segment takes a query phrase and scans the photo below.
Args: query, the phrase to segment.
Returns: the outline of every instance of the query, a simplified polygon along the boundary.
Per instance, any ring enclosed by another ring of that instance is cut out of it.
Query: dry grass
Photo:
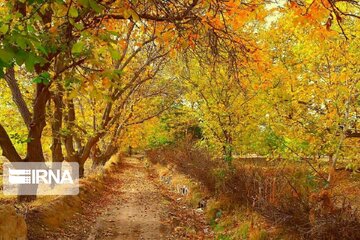
[[[360,229],[359,215],[356,209],[359,191],[356,187],[360,182],[353,180],[349,182],[349,175],[343,176],[338,172],[334,186],[325,187],[323,178],[315,176],[313,172],[302,166],[296,165],[280,166],[282,167],[247,164],[240,164],[229,167],[221,160],[214,160],[204,151],[194,147],[193,143],[186,142],[179,145],[148,151],[147,155],[153,163],[176,166],[177,170],[192,177],[206,186],[213,196],[221,196],[227,199],[222,209],[243,206],[253,209],[276,225],[280,224],[297,233],[302,237],[308,239],[360,239],[360,232],[354,229]]]

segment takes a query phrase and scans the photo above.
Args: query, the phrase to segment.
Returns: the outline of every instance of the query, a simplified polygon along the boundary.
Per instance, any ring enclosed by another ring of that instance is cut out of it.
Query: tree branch
[[[10,68],[9,67],[5,75],[5,80],[10,89],[12,93],[12,98],[18,109],[20,113],[27,128],[29,128],[31,121],[31,114],[29,110],[21,92],[19,88],[19,86],[15,77],[15,72],[13,67]]]
[[[22,160],[20,156],[16,150],[9,137],[6,131],[2,125],[0,123],[0,146],[2,150],[2,155],[6,157],[10,162],[21,162]]]

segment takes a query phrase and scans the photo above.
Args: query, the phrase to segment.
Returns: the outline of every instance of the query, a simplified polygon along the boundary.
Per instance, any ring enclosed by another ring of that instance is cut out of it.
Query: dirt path
[[[63,228],[57,232],[52,232],[43,239],[98,240],[126,240],[145,239],[149,240],[172,239],[211,239],[211,233],[202,215],[193,209],[189,208],[181,199],[179,195],[170,191],[159,182],[159,177],[147,171],[143,162],[135,158],[126,158],[121,165],[121,170],[113,176],[114,181],[110,182],[107,190],[102,197],[87,205],[83,214],[79,214]]]
[[[166,218],[166,208],[163,204],[163,198],[156,186],[150,181],[148,181],[148,175],[139,161],[134,158],[128,158],[125,162],[129,165],[124,172],[120,175],[122,182],[121,190],[118,194],[119,198],[114,201],[106,210],[102,215],[97,218],[95,226],[92,230],[91,234],[88,240],[103,239],[165,239],[171,235],[171,229],[169,225],[162,223],[162,219]]]

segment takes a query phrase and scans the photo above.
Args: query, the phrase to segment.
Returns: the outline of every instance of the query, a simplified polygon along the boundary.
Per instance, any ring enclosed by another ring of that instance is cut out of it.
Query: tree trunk
[[[103,167],[106,161],[103,160],[105,159],[100,156],[96,157],[95,156],[92,160],[92,169],[95,169],[99,167]]]
[[[28,162],[45,162],[42,145],[41,139],[43,130],[46,124],[46,104],[50,97],[50,93],[47,86],[43,84],[37,84],[36,97],[34,103],[34,112],[32,121],[29,127],[29,131],[28,138],[30,140],[27,145],[27,154],[24,160]],[[24,196],[19,195],[18,200],[21,201],[30,201],[36,199],[36,195],[37,185],[34,184],[31,188],[34,190],[34,195]],[[19,190],[23,187],[28,187],[30,186],[20,186]]]
[[[2,148],[3,154],[9,161],[14,162],[19,162],[23,161],[17,152],[12,143],[6,131],[0,123],[0,147]],[[25,187],[28,191],[28,189],[32,189],[33,195],[18,195],[18,201],[24,202],[31,201],[36,199],[36,194],[38,185],[35,184],[31,185],[28,184],[24,185],[19,185],[19,193],[21,193]]]
[[[71,132],[65,138],[65,147],[67,154],[67,161],[72,162],[77,162],[79,165],[79,176],[80,178],[84,177],[84,165],[86,161],[90,156],[91,150],[98,141],[103,133],[92,136],[83,147],[79,138],[75,138],[72,132],[75,119],[76,118],[75,113],[74,104],[72,99],[68,99],[67,106],[68,113],[65,118],[66,123],[68,128]],[[76,141],[77,149],[74,148],[74,137]]]
[[[90,157],[92,160],[92,169],[94,169],[99,166],[101,165],[101,161],[100,157],[102,154],[102,153],[97,144],[91,149],[93,149],[90,155]]]
[[[46,124],[45,114],[46,112],[46,104],[50,97],[50,93],[47,86],[44,84],[37,84],[36,98],[35,98],[33,110],[34,110],[33,118],[29,128],[29,132],[28,137],[29,141],[27,145],[27,154],[25,160],[29,162],[43,162],[45,161],[42,147],[41,138],[43,130]]]
[[[333,175],[335,171],[336,163],[336,161],[334,161],[334,154],[329,154],[329,171],[327,180],[330,184],[330,182],[332,179]]]
[[[61,138],[60,131],[62,126],[62,122],[63,112],[62,114],[63,109],[62,96],[60,92],[56,94],[55,94],[53,98],[54,106],[55,104],[54,119],[52,125],[52,136],[53,140],[51,148],[52,154],[52,161],[55,162],[61,162],[65,159],[64,158],[61,145]]]
[[[0,122],[0,146],[2,150],[2,155],[6,157],[10,162],[21,162],[22,160],[20,156],[16,150],[9,137],[6,131]]]
[[[31,114],[23,97],[20,90],[16,79],[15,76],[14,68],[12,66],[10,69],[9,67],[5,75],[5,80],[10,89],[12,93],[12,98],[18,109],[22,117],[24,122],[28,129],[31,122]]]
[[[33,109],[33,117],[31,122],[28,126],[29,130],[28,137],[29,141],[27,144],[27,153],[26,157],[24,161],[31,162],[43,162],[45,161],[43,153],[41,140],[42,132],[46,124],[45,117],[46,108],[46,104],[50,96],[50,93],[47,86],[43,84],[37,84],[36,98],[35,99]],[[6,131],[0,123],[0,145],[3,151],[3,155],[11,162],[19,162],[23,161],[14,147]],[[19,195],[18,198],[19,201],[28,201],[36,199],[36,195],[37,185],[20,185],[19,190],[25,187],[28,189],[29,187],[33,189],[34,195],[24,196]],[[27,121],[24,117],[25,123]],[[19,108],[20,112],[23,111]]]
[[[233,149],[232,138],[230,134],[227,130],[224,130],[225,140],[225,144],[223,146],[223,151],[224,157],[226,162],[230,165],[232,164],[233,156]]]
[[[77,160],[77,161],[79,164],[79,178],[83,178],[84,176],[84,165],[88,158],[89,158],[91,151],[94,145],[95,146],[98,141],[100,137],[98,134],[97,136],[93,137],[90,138],[86,144],[82,149],[81,156],[80,154]]]
[[[118,151],[118,148],[113,146],[111,143],[107,148],[105,152],[103,154],[96,156],[94,156],[93,161],[92,168],[95,169],[95,168],[100,166],[104,166],[107,161]]]
[[[344,129],[342,132],[341,130],[339,143],[338,145],[334,155],[332,156],[331,154],[331,164],[329,172],[327,181],[330,183],[333,177],[333,175],[335,172],[336,165],[338,160],[340,156],[340,152],[343,145],[343,143],[346,137],[345,133]]]
[[[53,95],[54,109],[54,119],[53,119],[51,127],[52,131],[52,142],[51,149],[53,166],[51,167],[55,170],[61,170],[61,165],[60,165],[56,163],[63,162],[64,158],[62,150],[61,135],[60,133],[62,125],[63,111],[62,93],[60,90],[59,92]],[[54,182],[51,186],[52,188],[56,186]]]
[[[84,176],[84,171],[85,173],[84,166],[85,162],[83,162],[79,161],[79,178],[83,178]]]

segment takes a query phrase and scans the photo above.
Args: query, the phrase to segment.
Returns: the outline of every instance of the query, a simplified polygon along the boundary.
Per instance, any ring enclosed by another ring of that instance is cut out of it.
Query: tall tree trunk
[[[84,164],[80,164],[81,157],[80,152],[74,148],[74,143],[73,130],[73,126],[75,119],[75,111],[74,106],[73,99],[68,99],[66,100],[67,108],[67,113],[64,118],[66,125],[66,126],[69,131],[65,137],[64,138],[66,153],[67,153],[66,160],[69,162],[77,162],[79,165],[79,177],[83,177],[84,173]]]
[[[24,160],[28,162],[45,162],[41,140],[43,130],[46,124],[46,104],[50,97],[50,93],[47,86],[43,84],[37,84],[36,98],[35,98],[33,110],[34,108],[33,118],[29,130],[28,139],[30,140],[27,145],[27,154]],[[22,202],[35,200],[36,198],[37,185],[27,187],[32,187],[34,195],[19,195],[18,200]],[[19,188],[21,191],[21,188],[26,186],[20,185]]]
[[[0,147],[2,148],[3,154],[9,161],[14,162],[21,162],[22,160],[21,158],[14,147],[6,131],[0,123]],[[28,192],[29,188],[33,193],[33,195],[28,195],[30,196],[24,195],[20,195],[18,196],[18,200],[23,202],[27,201],[31,201],[35,199],[36,199],[37,187],[39,186],[35,184],[28,185],[30,184],[25,184],[27,185],[19,185],[19,193],[24,192],[24,187]]]
[[[15,77],[15,72],[13,67],[10,68],[9,67],[5,75],[5,80],[10,89],[12,93],[12,98],[18,109],[22,117],[24,122],[28,129],[31,122],[31,114],[23,97],[19,88],[17,81]]]
[[[75,138],[73,132],[74,124],[76,117],[75,112],[74,103],[72,99],[67,99],[67,114],[65,118],[66,123],[68,128],[71,132],[65,138],[65,147],[67,154],[67,161],[73,162],[77,162],[79,165],[79,176],[80,178],[84,177],[84,166],[86,161],[89,157],[93,146],[97,143],[101,136],[105,134],[104,132],[98,134],[90,138],[83,147],[79,138]],[[74,148],[74,137],[76,140],[77,149]]]
[[[63,117],[63,108],[64,106],[63,101],[63,97],[64,89],[61,82],[62,80],[61,72],[64,68],[64,54],[60,54],[59,56],[55,58],[55,63],[54,65],[56,74],[58,77],[54,81],[55,86],[56,84],[56,89],[52,95],[52,99],[54,104],[54,118],[51,125],[52,131],[52,136],[53,140],[51,148],[52,154],[52,161],[56,163],[57,162],[63,162],[64,158],[62,150],[61,136],[60,132],[62,127]]]
[[[89,157],[91,152],[91,150],[98,142],[102,134],[99,134],[95,136],[90,138],[84,147],[80,157],[79,162],[80,165],[84,165],[86,161]]]
[[[65,159],[64,158],[61,145],[61,135],[60,133],[62,125],[63,109],[62,97],[62,93],[58,92],[60,93],[56,93],[53,97],[54,107],[55,108],[54,113],[54,117],[52,125],[52,136],[53,140],[51,148],[52,152],[52,161],[55,162],[61,162]]]
[[[56,93],[55,93],[52,98],[54,103],[54,119],[53,119],[51,127],[52,131],[52,142],[51,149],[53,166],[51,167],[55,170],[61,170],[61,165],[56,163],[63,162],[64,158],[62,150],[61,135],[60,133],[62,125],[63,111],[62,92],[60,91]],[[55,182],[51,185],[52,189],[55,186]]]
[[[85,171],[84,164],[85,166],[85,161],[83,162],[79,161],[78,164],[79,162],[79,178],[83,178],[85,175]]]
[[[347,136],[346,134],[348,129],[349,129],[349,120],[350,110],[351,96],[350,96],[345,103],[346,109],[344,115],[344,119],[341,131],[340,132],[339,140],[338,145],[332,158],[332,162],[330,168],[327,181],[328,181],[330,184],[333,177],[333,175],[335,172],[337,162],[340,156],[341,149]],[[355,87],[355,85],[352,86]]]
[[[102,153],[100,149],[97,144],[95,144],[92,149],[91,154],[90,152],[90,157],[92,160],[92,167],[93,169],[97,167],[98,165],[99,167],[99,158],[102,154]]]
[[[337,162],[340,156],[340,152],[344,142],[346,136],[344,130],[340,133],[340,137],[338,145],[334,155],[331,155],[331,163],[328,175],[327,181],[330,183],[332,182],[333,176],[335,172]]]
[[[115,146],[113,146],[113,143],[110,143],[106,149],[102,154],[96,156],[96,155],[94,156],[93,161],[92,168],[101,167],[99,166],[104,166],[107,161],[118,151],[118,148]]]
[[[233,145],[231,133],[230,134],[227,130],[223,130],[225,138],[225,144],[223,146],[223,152],[225,159],[226,162],[230,165],[232,164],[233,156]]]
[[[91,167],[95,168],[98,166],[103,166],[118,150],[118,146],[116,145],[117,141],[117,140],[123,129],[123,124],[119,123],[117,123],[115,129],[117,130],[114,130],[111,138],[104,152],[100,154],[95,154],[95,156],[93,160],[93,166]]]
[[[45,84],[37,84],[36,96],[33,109],[34,109],[33,119],[30,125],[28,137],[29,141],[27,145],[27,154],[25,160],[31,162],[44,162],[45,160],[43,153],[43,150],[41,140],[42,133],[44,128],[46,124],[46,104],[50,97],[50,93],[48,88]]]

